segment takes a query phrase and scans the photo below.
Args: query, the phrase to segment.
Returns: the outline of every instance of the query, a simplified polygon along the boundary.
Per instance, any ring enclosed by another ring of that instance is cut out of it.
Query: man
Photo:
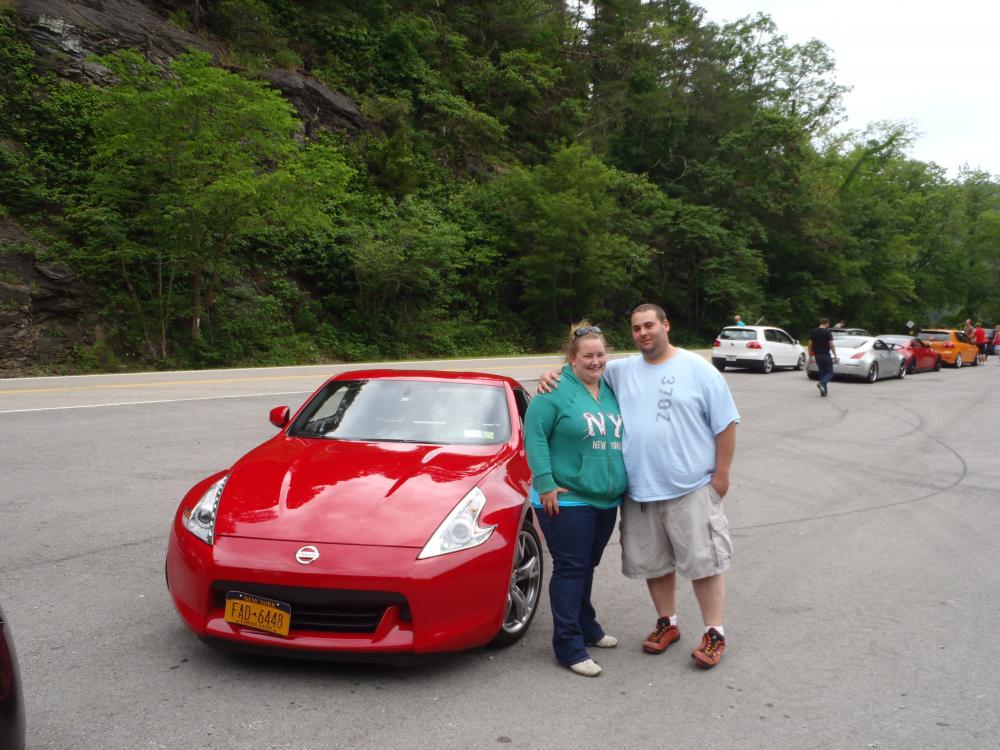
[[[833,341],[833,336],[829,329],[830,323],[829,318],[824,318],[819,321],[818,327],[811,332],[808,353],[811,361],[815,360],[819,375],[818,388],[822,397],[826,397],[829,383],[833,377],[833,365],[837,360],[836,350]]]
[[[734,322],[736,326],[744,326],[746,325],[744,321],[742,320],[741,316],[737,314],[738,315],[734,315]]]
[[[608,362],[604,377],[617,394],[624,426],[623,454],[628,474],[628,493],[622,507],[622,565],[625,576],[645,579],[659,619],[642,646],[647,653],[660,654],[680,638],[675,607],[676,573],[689,577],[702,614],[704,633],[692,657],[701,668],[713,668],[722,657],[726,644],[723,620],[725,599],[725,571],[731,566],[732,546],[722,500],[729,489],[739,415],[723,376],[701,356],[670,344],[670,323],[661,307],[643,303],[631,315],[632,337],[640,354]],[[548,371],[540,379],[540,389],[557,386],[556,373]]]
[[[971,341],[974,334],[975,328],[972,323],[971,319],[966,319],[965,324],[963,328],[963,332],[966,336]]]
[[[977,321],[971,339],[976,345],[978,350],[977,355],[977,364],[986,364],[987,360],[987,337],[986,332],[981,321]]]

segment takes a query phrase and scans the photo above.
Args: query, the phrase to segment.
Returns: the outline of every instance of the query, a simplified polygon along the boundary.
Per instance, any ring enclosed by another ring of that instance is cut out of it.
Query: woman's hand
[[[543,508],[547,515],[554,516],[559,514],[558,494],[567,492],[567,489],[558,486],[554,490],[540,495],[540,500],[542,504]]]

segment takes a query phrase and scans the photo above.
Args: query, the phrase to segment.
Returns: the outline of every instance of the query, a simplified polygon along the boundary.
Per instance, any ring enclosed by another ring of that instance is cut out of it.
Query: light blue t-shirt
[[[685,495],[709,482],[715,470],[716,435],[740,418],[727,384],[721,374],[701,356],[683,349],[678,350],[665,364],[649,365],[640,354],[608,362],[604,377],[616,393],[624,423],[623,454],[629,481],[628,496],[639,502],[670,499]]]

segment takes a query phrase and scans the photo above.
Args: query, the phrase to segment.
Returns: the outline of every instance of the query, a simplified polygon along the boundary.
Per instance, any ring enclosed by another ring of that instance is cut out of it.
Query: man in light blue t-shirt
[[[690,578],[702,613],[705,634],[691,656],[703,668],[715,667],[726,647],[723,620],[725,597],[724,573],[730,566],[732,546],[722,500],[729,490],[736,426],[740,417],[723,376],[701,356],[670,344],[670,324],[663,309],[646,303],[636,308],[631,315],[632,337],[641,354],[608,362],[604,377],[616,393],[624,425],[623,452],[628,477],[628,495],[622,507],[622,571],[629,577],[645,579],[658,616],[656,625],[642,646],[647,653],[660,654],[680,638],[676,615],[676,572]],[[540,388],[554,382],[553,373],[542,375]]]

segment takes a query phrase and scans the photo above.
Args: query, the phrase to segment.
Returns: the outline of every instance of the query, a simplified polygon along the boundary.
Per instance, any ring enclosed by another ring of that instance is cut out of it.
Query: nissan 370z
[[[271,409],[270,420],[281,431],[228,468],[203,479],[186,494],[173,519],[166,561],[167,585],[180,618],[196,635],[215,645],[304,656],[364,659],[457,651],[488,644],[511,645],[526,632],[536,612],[543,577],[541,548],[527,500],[530,478],[523,447],[522,419],[529,397],[516,381],[500,376],[422,371],[370,370],[340,374],[324,383],[293,416],[287,406]]]

